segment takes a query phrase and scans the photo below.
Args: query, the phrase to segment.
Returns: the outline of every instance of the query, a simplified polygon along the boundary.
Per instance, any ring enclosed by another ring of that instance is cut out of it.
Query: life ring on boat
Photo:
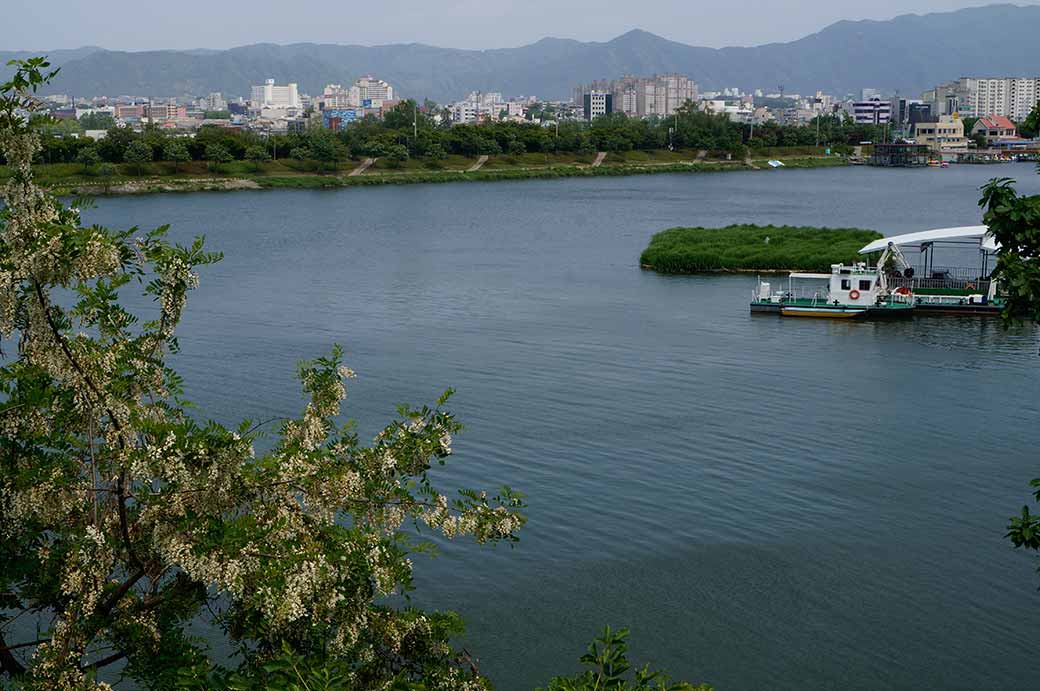
[[[850,291],[848,295],[850,300],[858,300],[860,296],[860,292],[858,290],[854,289]]]
[[[911,293],[910,289],[904,286],[902,286],[897,288],[894,292],[899,295],[907,296]]]
[[[973,290],[976,288],[975,287],[974,283],[970,282],[966,283],[965,288],[969,290]]]

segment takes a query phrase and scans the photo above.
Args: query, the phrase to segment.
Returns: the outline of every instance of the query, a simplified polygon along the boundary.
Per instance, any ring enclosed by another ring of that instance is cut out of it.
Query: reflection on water
[[[459,389],[453,405],[467,427],[442,486],[511,484],[529,494],[531,520],[518,548],[481,549],[449,542],[441,558],[418,563],[419,604],[459,610],[469,622],[467,643],[502,690],[528,689],[573,666],[585,643],[604,624],[632,626],[635,654],[687,678],[712,681],[721,689],[1027,688],[1032,682],[1030,641],[1040,633],[1036,618],[1024,615],[1038,604],[1033,561],[1002,541],[1006,517],[1025,501],[1036,466],[1040,389],[1037,331],[980,318],[921,318],[899,323],[842,323],[748,315],[753,276],[662,277],[638,270],[636,259],[652,232],[669,226],[751,222],[873,227],[887,233],[977,223],[976,188],[992,175],[1019,174],[1023,191],[1040,192],[1040,179],[1022,166],[962,166],[939,171],[795,171],[296,192],[274,192],[104,199],[89,220],[146,226],[170,222],[179,238],[201,231],[228,259],[205,272],[183,330],[181,366],[190,394],[202,408],[225,421],[290,413],[302,404],[292,377],[294,363],[341,341],[359,375],[347,405],[365,434],[372,434],[400,402],[429,402],[447,385]]]

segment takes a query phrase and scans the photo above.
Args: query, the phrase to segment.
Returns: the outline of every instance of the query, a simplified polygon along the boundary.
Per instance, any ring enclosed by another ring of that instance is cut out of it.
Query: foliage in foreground
[[[641,668],[634,669],[628,659],[627,628],[614,631],[608,626],[600,637],[590,644],[587,651],[579,660],[590,669],[571,677],[555,677],[544,691],[712,691],[709,685],[694,686],[684,682],[671,682],[665,674],[659,671],[652,671],[645,665]]]
[[[1000,246],[993,278],[999,281],[999,285],[1007,300],[1002,316],[1005,326],[1023,319],[1040,324],[1040,195],[1028,196],[1018,194],[1009,178],[993,179],[982,188],[982,196],[979,203],[985,210],[984,221]],[[1040,514],[1033,514],[1027,506],[1023,506],[1020,515],[1010,518],[1006,537],[1016,546],[1040,552]],[[1034,490],[1034,499],[1040,504],[1040,479],[1035,479],[1030,483]],[[1040,106],[1033,112],[1040,113]]]
[[[435,489],[430,470],[447,462],[459,424],[443,407],[450,391],[432,407],[401,407],[396,418],[366,446],[349,425],[337,423],[351,371],[342,365],[340,351],[302,364],[298,373],[307,402],[299,417],[278,420],[281,431],[264,454],[253,445],[266,423],[243,422],[237,429],[199,420],[182,397],[180,377],[165,362],[178,347],[176,332],[189,292],[199,284],[196,269],[221,258],[204,250],[201,237],[186,247],[165,241],[166,227],[145,233],[83,225],[78,209],[65,207],[35,184],[32,163],[41,143],[22,116],[36,107],[34,92],[49,76],[43,58],[16,63],[16,75],[0,87],[0,147],[15,171],[3,189],[5,207],[0,215],[0,338],[18,343],[0,371],[0,676],[22,689],[91,689],[108,687],[97,680],[119,662],[120,677],[145,688],[260,688],[297,659],[340,676],[345,688],[485,689],[488,683],[447,642],[459,629],[457,618],[412,609],[402,596],[413,587],[411,554],[432,546],[416,537],[421,528],[449,538],[470,534],[479,542],[512,542],[523,522],[521,497],[506,487],[496,494],[461,489],[453,498]],[[234,653],[234,669],[218,665],[205,644],[189,631],[204,620]],[[155,303],[149,315],[134,315],[118,303],[119,293],[137,286]]]
[[[882,235],[874,231],[858,229],[840,229],[782,226],[733,225],[721,228],[673,228],[655,234],[639,259],[642,265],[663,273],[688,273],[745,270],[800,270],[829,272],[833,263],[859,261],[858,249]]]

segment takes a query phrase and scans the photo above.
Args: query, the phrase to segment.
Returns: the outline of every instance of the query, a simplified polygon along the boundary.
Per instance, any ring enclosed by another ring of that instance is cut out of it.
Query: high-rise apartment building
[[[611,94],[614,109],[633,117],[670,116],[687,101],[696,101],[698,97],[698,90],[696,82],[683,75],[674,74],[647,77],[626,76],[616,80],[597,80],[574,89],[573,102],[584,103],[585,96],[592,93]]]
[[[205,99],[205,109],[208,111],[223,111],[227,110],[228,105],[220,92],[211,92]]]
[[[356,101],[355,105],[365,108],[381,108],[384,101],[394,101],[394,89],[386,81],[367,75],[357,79],[351,89],[351,95]]]
[[[325,87],[319,100],[322,104],[322,109],[329,110],[349,108],[380,109],[385,103],[394,101],[394,88],[385,81],[371,76],[363,76],[357,80],[348,89],[339,84],[330,84]]]
[[[290,83],[284,86],[275,85],[274,79],[267,79],[263,85],[254,85],[251,89],[251,105],[254,110],[271,109],[299,109],[302,105],[296,83]]]
[[[932,105],[933,114],[940,116],[957,113],[961,116],[978,117],[989,115],[1000,115],[1017,122],[1025,119],[1040,100],[1040,77],[1001,77],[993,78],[963,77],[955,81],[940,85],[924,93],[923,100]]]
[[[973,116],[995,115],[1003,116],[1015,121],[1021,121],[1025,119],[1040,100],[1040,77],[1028,78],[980,78],[971,80],[974,84],[971,103]]]
[[[330,84],[325,86],[322,95],[319,100],[322,105],[322,110],[336,110],[359,107],[359,105],[352,97],[350,88],[344,88],[339,84]]]

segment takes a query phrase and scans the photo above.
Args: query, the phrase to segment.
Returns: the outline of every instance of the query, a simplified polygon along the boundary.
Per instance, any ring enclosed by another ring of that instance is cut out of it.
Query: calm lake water
[[[854,324],[748,316],[753,277],[664,277],[640,270],[636,260],[652,233],[674,225],[721,225],[738,222],[868,227],[888,233],[979,223],[977,187],[991,176],[1016,176],[1021,190],[1040,194],[1040,175],[1019,164],[902,171],[863,168],[393,187],[328,191],[266,191],[101,199],[88,220],[146,228],[170,222],[177,240],[202,232],[227,259],[204,271],[181,334],[180,368],[192,399],[224,422],[293,414],[301,407],[293,365],[340,342],[359,377],[351,387],[347,411],[372,435],[401,402],[429,403],[448,385],[459,390],[452,406],[467,426],[441,487],[511,485],[529,494],[529,523],[517,548],[448,544],[438,559],[417,561],[419,605],[458,610],[470,624],[465,643],[502,691],[529,689],[574,668],[585,645],[605,624],[632,627],[633,657],[720,689],[1035,689],[1040,598],[1035,557],[1014,551],[1003,538],[1007,518],[1029,499],[1028,480],[1040,474],[1040,337],[1030,327],[1003,331],[997,320],[920,318],[906,323]]]

